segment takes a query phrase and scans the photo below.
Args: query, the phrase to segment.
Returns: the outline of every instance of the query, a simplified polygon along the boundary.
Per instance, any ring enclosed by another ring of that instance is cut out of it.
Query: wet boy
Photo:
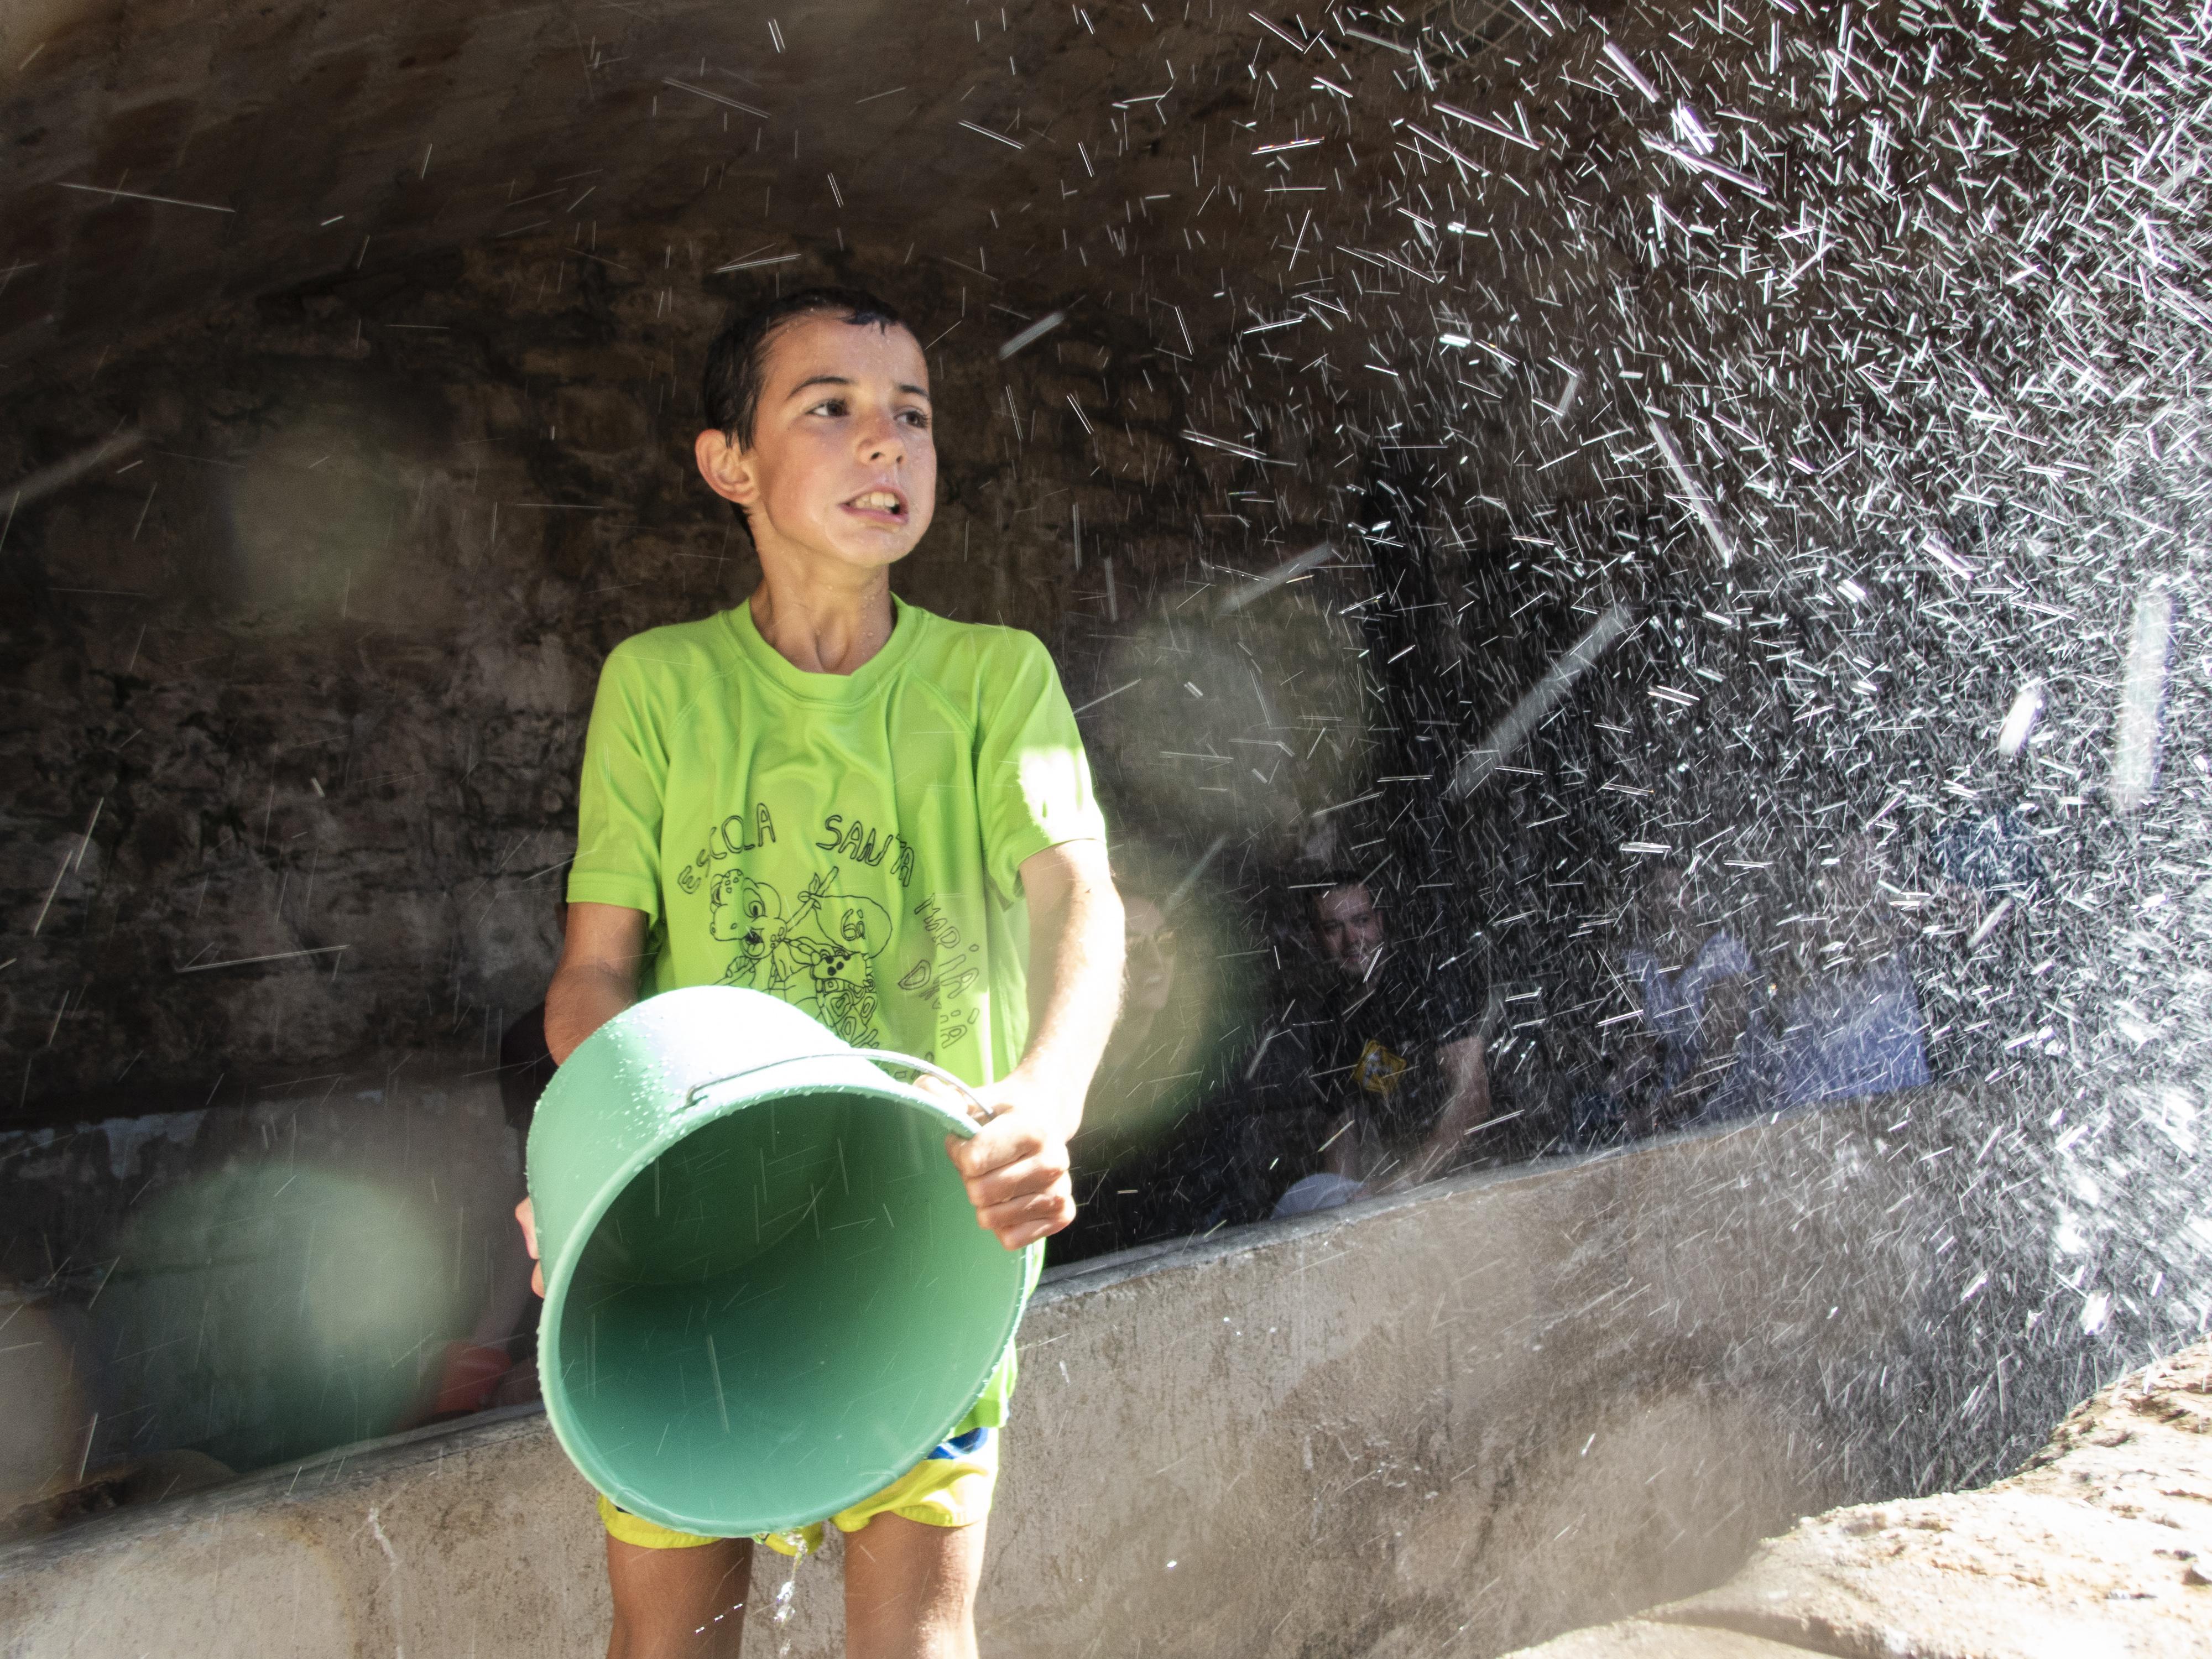
[[[763,574],[748,602],[701,621],[651,630],[618,645],[605,665],[587,735],[567,940],[547,997],[546,1037],[557,1059],[640,996],[694,983],[743,985],[789,1000],[851,1042],[932,1059],[972,1085],[994,1115],[972,1140],[946,1146],[979,1217],[1006,1248],[1031,1252],[1073,1217],[1066,1148],[1119,1003],[1122,923],[1080,739],[1052,663],[1036,638],[1012,629],[951,623],[894,599],[888,575],[931,524],[936,466],[926,362],[916,337],[882,301],[850,290],[815,289],[787,297],[728,326],[709,350],[696,461],[709,488],[744,512]],[[848,1649],[854,1656],[971,1656],[983,1536],[1012,1374],[1012,1350],[952,1437],[884,1492],[831,1518],[846,1535]],[[673,1534],[600,1499],[614,1605],[613,1659],[736,1653],[754,1541]]]

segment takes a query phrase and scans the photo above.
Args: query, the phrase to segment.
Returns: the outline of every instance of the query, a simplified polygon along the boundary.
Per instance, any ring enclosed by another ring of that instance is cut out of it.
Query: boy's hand
[[[1075,1216],[1067,1145],[1060,1112],[1011,1079],[978,1092],[994,1115],[969,1140],[946,1137],[947,1153],[962,1176],[981,1226],[993,1232],[1006,1249],[1015,1250],[1065,1229]],[[952,1104],[951,1091],[941,1090]]]
[[[542,1298],[545,1292],[534,1224],[534,1210],[532,1199],[526,1197],[515,1208],[514,1214],[522,1232],[526,1249],[533,1262],[531,1281],[532,1290]]]

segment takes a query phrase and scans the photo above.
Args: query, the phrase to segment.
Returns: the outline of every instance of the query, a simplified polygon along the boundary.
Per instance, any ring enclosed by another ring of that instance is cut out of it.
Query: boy
[[[893,599],[888,570],[921,539],[933,514],[935,464],[925,360],[916,337],[882,301],[848,289],[793,294],[726,328],[708,352],[696,463],[708,486],[744,514],[763,568],[759,587],[733,611],[631,637],[609,655],[587,735],[566,942],[546,999],[546,1039],[557,1060],[640,995],[701,982],[744,985],[793,1001],[850,1042],[932,1059],[974,1086],[992,1116],[970,1141],[946,1144],[983,1227],[1032,1258],[1073,1216],[1066,1148],[1119,1004],[1122,923],[1080,739],[1053,665],[1037,640],[1011,629],[952,623]],[[848,1650],[854,1656],[973,1656],[975,1594],[1012,1365],[1012,1347],[981,1400],[949,1439],[884,1492],[845,1512]],[[628,1515],[601,1498],[615,1613],[610,1659],[737,1653],[753,1540],[692,1538]]]

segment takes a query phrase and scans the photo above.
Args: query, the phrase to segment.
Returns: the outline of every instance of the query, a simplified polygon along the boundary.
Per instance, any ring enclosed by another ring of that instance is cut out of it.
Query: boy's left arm
[[[1074,1218],[1067,1144],[1080,1122],[1085,1097],[1120,1010],[1124,955],[1122,907],[1110,879],[1106,848],[1101,841],[1071,841],[1038,851],[1018,866],[1030,926],[1030,1036],[1023,1059],[1007,1077],[976,1091],[994,1115],[971,1139],[946,1143],[982,1224],[1011,1250],[1064,1229]]]

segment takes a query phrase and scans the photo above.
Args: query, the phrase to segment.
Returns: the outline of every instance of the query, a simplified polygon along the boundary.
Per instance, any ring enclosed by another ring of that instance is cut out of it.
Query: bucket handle
[[[965,1100],[968,1115],[980,1125],[988,1123],[995,1113],[964,1081],[945,1068],[896,1051],[871,1048],[858,1048],[852,1051],[879,1066],[890,1065],[920,1073],[951,1085]]]
[[[830,1053],[785,1056],[695,1084],[685,1092],[684,1109],[696,1106],[704,1092],[746,1077],[783,1066],[856,1055],[881,1066],[893,1066],[919,1073],[950,1085],[966,1099],[968,1115],[980,1125],[988,1122],[994,1113],[965,1082],[943,1067],[896,1051],[873,1048],[850,1048]]]

